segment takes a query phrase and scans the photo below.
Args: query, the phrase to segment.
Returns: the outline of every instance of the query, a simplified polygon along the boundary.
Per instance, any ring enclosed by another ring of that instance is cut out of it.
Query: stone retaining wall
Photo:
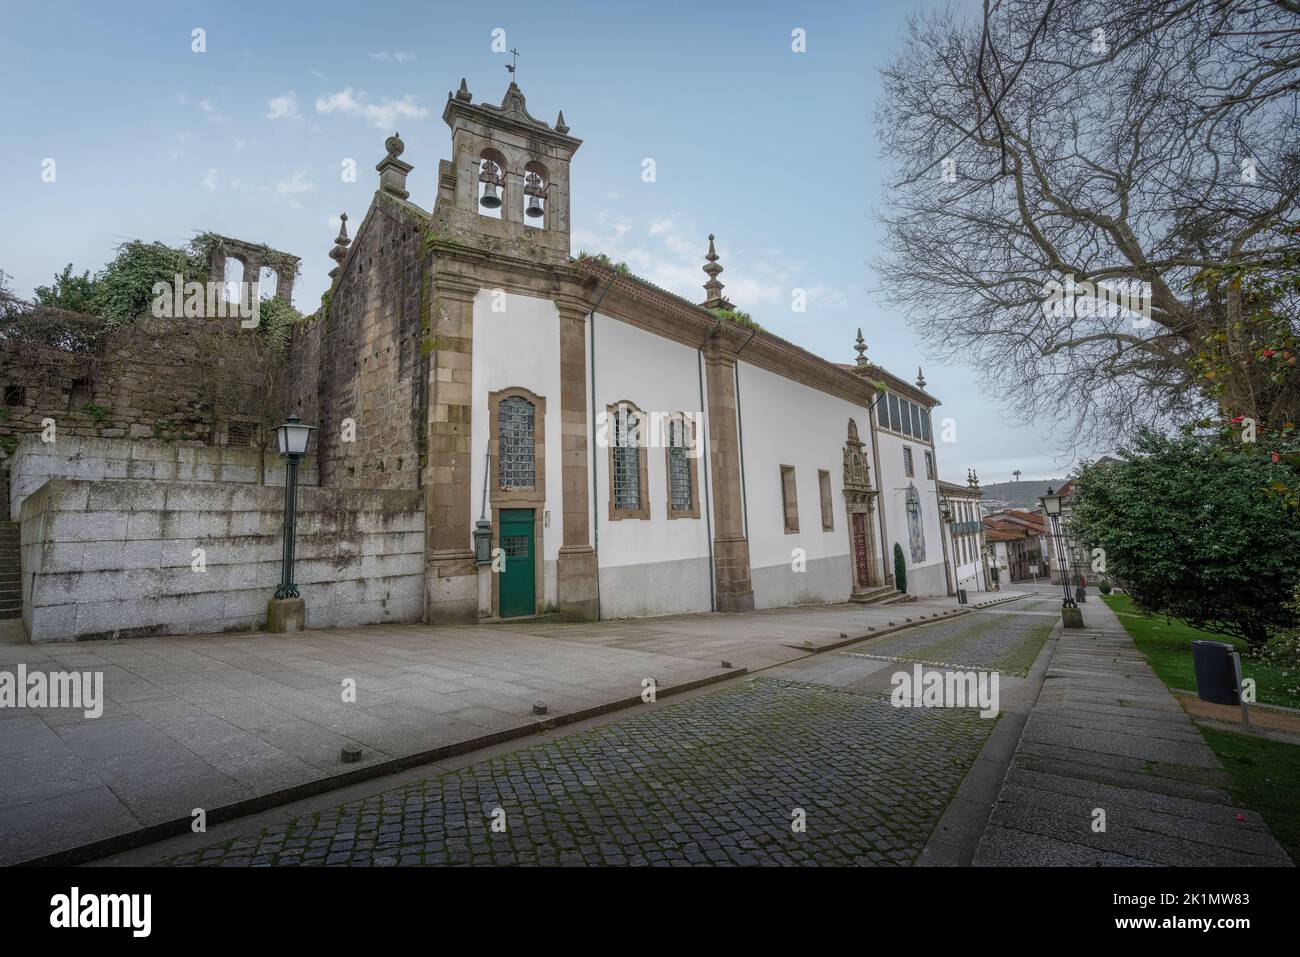
[[[265,624],[267,605],[280,579],[282,487],[206,482],[52,479],[26,497],[21,510],[23,618],[32,642],[260,629]],[[306,605],[306,623],[309,628],[344,627],[373,623],[420,621],[423,611],[424,515],[420,490],[345,490],[304,487],[299,492],[296,578]],[[201,549],[206,571],[195,570],[196,549]]]
[[[263,452],[252,448],[192,446],[153,440],[104,439],[59,433],[56,442],[43,443],[39,435],[22,436],[11,460],[9,516],[17,521],[24,499],[51,478],[98,479],[133,479],[190,482],[227,482],[284,487],[284,462],[276,451]],[[315,454],[305,456],[299,465],[300,486],[318,485]]]

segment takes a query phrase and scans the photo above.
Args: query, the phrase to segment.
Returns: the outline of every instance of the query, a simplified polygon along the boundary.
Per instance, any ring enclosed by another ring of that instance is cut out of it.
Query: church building
[[[422,490],[425,507],[425,620],[436,623],[506,618],[556,612],[569,619],[593,619],[741,610],[819,602],[899,600],[894,562],[901,561],[910,596],[950,593],[931,416],[936,397],[870,362],[860,330],[853,364],[830,362],[760,328],[726,299],[717,240],[701,237],[703,297],[694,303],[637,277],[601,256],[572,257],[570,246],[570,166],[581,145],[560,114],[552,125],[533,117],[513,81],[498,105],[475,101],[463,80],[442,111],[451,135],[451,158],[437,165],[437,195],[431,211],[410,201],[404,145],[397,134],[387,140],[376,195],[350,237],[347,216],[334,247],[332,284],[294,351],[292,410],[315,426],[321,486]]]

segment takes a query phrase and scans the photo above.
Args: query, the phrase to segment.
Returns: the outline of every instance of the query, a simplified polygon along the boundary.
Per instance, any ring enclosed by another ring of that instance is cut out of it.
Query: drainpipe
[[[611,278],[592,306],[588,316],[588,324],[590,332],[590,379],[591,407],[589,457],[590,461],[592,512],[592,538],[597,590],[597,621],[601,620],[601,597],[599,551],[599,521],[597,468],[596,445],[596,357],[595,318],[596,310],[613,284]]]
[[[714,570],[714,553],[711,520],[712,505],[708,459],[707,428],[701,436],[706,506],[705,511],[708,552],[710,611],[716,612],[716,586]],[[697,349],[697,369],[699,385],[699,397],[702,415],[705,411],[703,366],[702,364],[702,349],[710,338],[717,333],[721,326],[723,320],[717,319],[713,328],[703,339]]]
[[[741,389],[739,377],[739,359],[740,355],[756,335],[758,328],[753,328],[748,338],[736,352],[736,363],[734,371],[738,434],[739,462],[740,469],[742,504],[742,516],[746,541],[748,537],[747,488],[745,477],[745,463],[743,429],[743,421],[741,409]]]

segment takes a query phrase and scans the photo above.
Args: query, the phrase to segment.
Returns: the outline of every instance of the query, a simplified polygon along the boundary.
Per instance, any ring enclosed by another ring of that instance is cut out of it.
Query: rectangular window
[[[914,477],[914,467],[912,449],[905,445],[903,448],[904,470],[907,477]]]
[[[888,406],[887,396],[883,393],[878,395],[876,402],[879,427],[889,429]]]
[[[640,467],[640,454],[634,413],[617,410],[614,414],[615,444],[613,449],[614,483],[614,508],[618,510],[638,511],[641,506]]]
[[[931,424],[931,414],[929,409],[923,409],[921,412],[921,437],[927,442],[932,441]]]
[[[819,470],[818,474],[819,478],[821,512],[822,526],[823,530],[829,531],[834,529],[831,483],[830,474],[827,470]]]
[[[695,460],[691,458],[693,436],[684,416],[675,415],[667,420],[667,437],[666,459],[669,491],[668,518],[699,518],[695,489]]]
[[[898,397],[894,393],[889,393],[888,396],[890,419],[890,428],[894,431],[901,431],[901,422]]]
[[[934,479],[934,463],[932,453],[929,451],[924,451],[924,456],[926,475],[927,479]]]
[[[782,497],[784,521],[784,529],[786,533],[797,533],[799,529],[795,474],[795,467],[782,465],[781,470]]]
[[[499,486],[504,489],[531,489],[535,487],[536,477],[535,444],[535,409],[533,404],[520,396],[508,396],[500,401],[498,408],[498,460]]]
[[[916,404],[911,404],[912,434],[918,438],[922,438],[922,433],[921,410]]]
[[[912,404],[909,400],[900,399],[901,427],[902,433],[909,436],[913,435],[911,414]]]

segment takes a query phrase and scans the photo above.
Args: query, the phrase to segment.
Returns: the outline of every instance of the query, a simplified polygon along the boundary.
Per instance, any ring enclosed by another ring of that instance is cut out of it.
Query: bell
[[[502,206],[498,185],[489,182],[485,187],[483,194],[480,199],[480,203],[484,208],[491,209],[496,209]]]
[[[538,218],[543,216],[544,210],[539,200],[536,196],[529,197],[529,204],[525,211],[525,215],[531,218]]]

